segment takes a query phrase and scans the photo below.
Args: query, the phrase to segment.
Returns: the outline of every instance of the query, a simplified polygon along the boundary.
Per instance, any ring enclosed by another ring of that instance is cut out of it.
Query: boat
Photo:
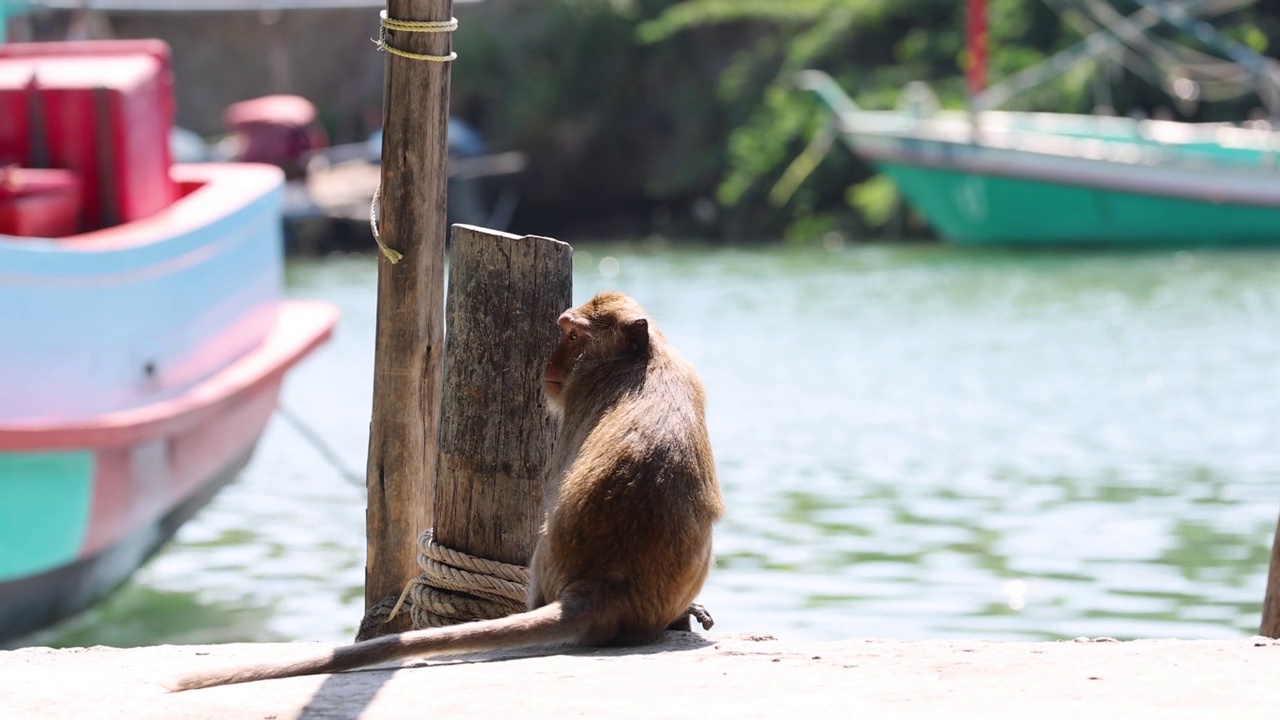
[[[339,314],[330,303],[283,300],[282,170],[254,163],[173,164],[168,143],[174,108],[168,45],[158,40],[0,45],[0,521],[0,642],[13,640],[84,610],[120,585],[246,465],[277,403],[285,373],[329,338]]]
[[[1242,124],[1196,123],[1099,115],[998,111],[989,107],[1057,74],[1076,61],[1114,49],[1125,37],[1113,28],[1107,38],[1094,37],[999,86],[983,87],[984,0],[970,0],[970,56],[977,59],[969,69],[970,107],[963,111],[940,111],[925,85],[909,84],[897,110],[863,111],[827,74],[811,69],[800,74],[797,84],[816,93],[832,111],[836,132],[851,151],[894,182],[906,202],[923,216],[942,239],[958,245],[1223,246],[1280,244],[1280,135],[1263,119]],[[1181,16],[1171,18],[1152,10],[1155,20],[1178,20],[1183,27],[1192,22]],[[1251,57],[1235,46],[1227,46],[1243,63]],[[1124,27],[1126,34],[1140,32],[1142,24]],[[1208,26],[1199,22],[1201,40]]]
[[[299,161],[305,170],[304,177],[290,180],[286,188],[285,210],[286,246],[290,252],[306,255],[373,247],[369,218],[374,195],[381,181],[382,130],[376,130],[365,141],[313,148],[300,154]],[[519,185],[509,180],[523,173],[527,164],[524,153],[516,151],[490,152],[479,133],[459,118],[449,117],[447,123],[447,222],[478,225],[499,230],[507,229],[519,201]]]

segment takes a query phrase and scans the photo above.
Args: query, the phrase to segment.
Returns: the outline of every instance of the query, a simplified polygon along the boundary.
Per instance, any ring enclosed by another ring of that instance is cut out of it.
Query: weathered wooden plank
[[[435,539],[445,546],[485,558],[515,564],[528,563],[540,521],[543,472],[555,430],[546,408],[541,381],[545,361],[558,340],[557,317],[572,304],[572,266],[570,246],[548,238],[517,236],[465,225],[455,225],[451,249],[447,312],[447,335],[439,471],[435,491]]]

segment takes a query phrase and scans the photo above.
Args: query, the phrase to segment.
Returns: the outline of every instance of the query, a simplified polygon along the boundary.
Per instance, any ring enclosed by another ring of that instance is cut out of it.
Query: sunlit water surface
[[[576,253],[575,299],[612,287],[641,299],[673,342],[700,368],[708,389],[710,427],[729,513],[717,532],[717,563],[702,597],[724,632],[769,632],[782,638],[943,637],[1042,639],[1079,636],[1216,638],[1248,635],[1255,631],[1280,496],[1280,432],[1276,388],[1280,386],[1280,252],[1017,253],[917,247],[690,249],[582,245]],[[363,612],[364,492],[332,469],[290,425],[275,418],[251,466],[120,591],[88,614],[29,642],[68,645],[350,638]],[[371,396],[376,267],[368,257],[291,264],[290,295],[334,301],[345,313],[335,340],[288,379],[283,403],[322,434],[351,469],[364,468]]]

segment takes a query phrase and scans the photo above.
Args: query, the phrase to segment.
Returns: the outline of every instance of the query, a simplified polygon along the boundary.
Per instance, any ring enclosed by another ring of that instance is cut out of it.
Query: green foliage
[[[847,203],[858,210],[872,227],[885,227],[892,218],[900,196],[896,186],[887,176],[877,175],[859,184],[850,186],[847,191]]]
[[[671,7],[658,18],[639,26],[638,35],[645,42],[656,42],[670,38],[674,34],[687,29],[711,24],[745,20],[765,20],[779,22],[812,21],[824,19],[832,11],[858,9],[881,5],[880,0],[690,0]]]
[[[1229,29],[1224,34],[1258,53],[1265,53],[1269,46],[1269,41],[1265,33],[1256,26],[1249,25],[1245,25]]]
[[[783,230],[783,240],[788,243],[799,244],[807,244],[824,238],[828,233],[839,232],[842,228],[837,218],[828,214],[806,214],[797,218]]]
[[[757,100],[728,135],[726,165],[716,196],[723,205],[756,208],[766,205],[765,197],[783,175],[785,168],[826,120],[826,111],[809,94],[796,91],[792,80],[799,70],[816,66],[834,74],[865,108],[892,107],[903,84],[915,79],[944,79],[938,90],[945,104],[956,105],[963,100],[957,57],[963,43],[956,3],[934,0],[807,0],[787,2],[749,2],[722,0],[688,0],[670,8],[656,20],[639,26],[638,35],[645,43],[666,40],[682,30],[714,24],[750,22],[773,32],[763,32],[754,52],[740,57],[721,80],[720,95],[730,104],[748,96]],[[808,183],[823,183],[812,192],[798,192],[769,219],[791,237],[804,229],[832,225],[831,218],[813,220],[812,215],[857,213],[851,224],[876,227],[887,223],[893,206],[892,186],[873,180],[845,199],[845,188],[868,177],[866,168],[841,178],[816,175]],[[1017,32],[1028,21],[1015,0],[995,0],[993,11],[1009,10],[998,23],[992,23],[992,34]]]

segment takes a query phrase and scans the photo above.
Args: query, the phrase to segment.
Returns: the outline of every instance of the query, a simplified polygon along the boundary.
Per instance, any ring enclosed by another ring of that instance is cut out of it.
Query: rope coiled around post
[[[499,618],[526,610],[530,574],[527,567],[477,557],[441,545],[434,540],[433,529],[422,532],[418,539],[418,562],[423,571],[420,576],[410,581],[386,620],[393,619],[406,604],[415,629],[453,625],[474,620]]]

